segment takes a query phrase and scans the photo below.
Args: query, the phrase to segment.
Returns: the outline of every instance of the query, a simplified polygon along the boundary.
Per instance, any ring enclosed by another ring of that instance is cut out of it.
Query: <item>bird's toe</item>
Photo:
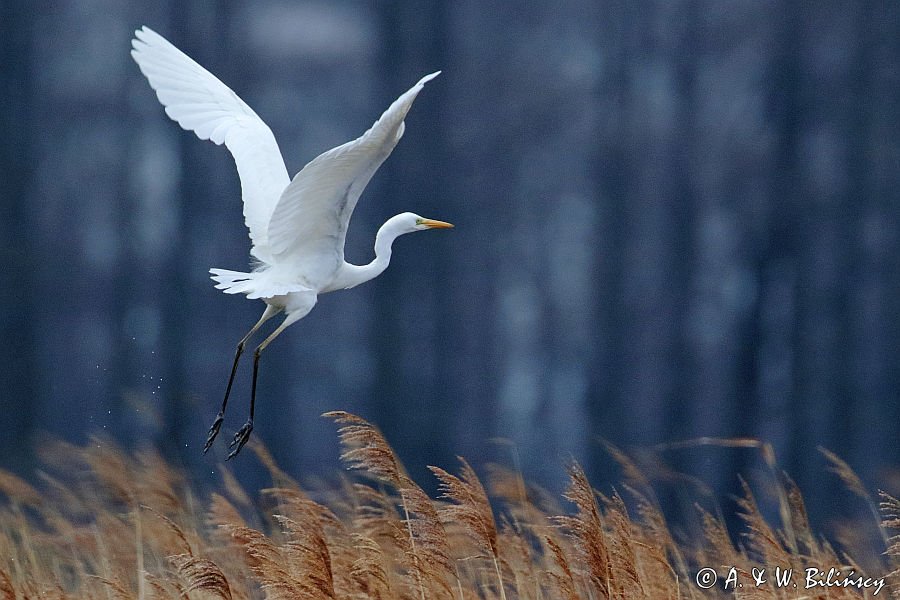
[[[217,436],[221,427],[224,417],[223,413],[220,411],[214,421],[209,430],[207,439],[204,446],[203,453],[206,454],[210,448]]]
[[[232,449],[226,460],[229,460],[236,456],[247,442],[253,429],[253,425],[252,420],[248,420],[234,436],[228,447]]]

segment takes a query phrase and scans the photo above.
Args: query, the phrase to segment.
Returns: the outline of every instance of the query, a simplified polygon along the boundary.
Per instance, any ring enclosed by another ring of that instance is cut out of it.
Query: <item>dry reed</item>
[[[556,500],[525,482],[520,473],[492,465],[483,484],[476,471],[461,457],[457,474],[432,466],[441,497],[432,500],[408,474],[379,429],[355,415],[337,412],[325,415],[337,421],[345,465],[360,475],[329,490],[315,489],[316,502],[258,445],[253,448],[274,482],[254,499],[226,469],[221,490],[199,504],[189,481],[153,452],[126,453],[108,440],[96,439],[82,448],[60,443],[42,453],[48,472],[39,473],[35,484],[0,470],[0,600],[43,598],[91,600],[130,599],[346,599],[555,600],[695,598],[873,598],[875,587],[803,586],[805,568],[834,566],[872,579],[887,578],[879,597],[900,597],[900,500],[882,491],[877,504],[847,464],[823,449],[830,466],[849,489],[878,511],[884,542],[883,561],[865,570],[852,559],[853,548],[835,549],[812,531],[798,486],[777,471],[773,453],[765,461],[778,476],[779,524],[765,518],[747,482],[737,506],[745,527],[735,543],[720,516],[698,507],[697,518],[703,538],[685,542],[672,534],[649,479],[628,455],[609,445],[606,450],[622,465],[626,480],[620,492],[598,493],[579,464],[568,465],[569,485],[563,497],[572,508],[559,507]],[[766,584],[754,585],[754,576],[776,567],[795,570],[798,587],[779,586],[769,577]],[[719,582],[707,590],[696,583],[702,566],[712,568]],[[740,440],[739,447],[767,448],[762,443]],[[734,576],[742,586],[726,590],[723,586]]]

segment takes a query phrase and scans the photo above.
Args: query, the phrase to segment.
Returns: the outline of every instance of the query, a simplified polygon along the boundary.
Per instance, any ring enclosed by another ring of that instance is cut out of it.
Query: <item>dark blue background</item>
[[[444,70],[420,95],[407,120],[406,136],[361,198],[348,238],[347,259],[368,263],[375,231],[388,216],[407,210],[456,223],[456,230],[402,237],[389,271],[366,286],[322,297],[314,312],[283,335],[263,357],[255,435],[296,476],[334,475],[338,452],[333,426],[317,415],[333,408],[355,412],[379,424],[417,478],[433,488],[425,464],[453,467],[458,453],[480,466],[490,460],[520,464],[527,478],[559,492],[569,456],[584,462],[597,488],[608,489],[622,477],[598,441],[645,450],[687,438],[748,436],[772,443],[779,464],[801,485],[814,521],[822,525],[854,513],[855,500],[829,472],[817,446],[827,447],[851,463],[868,487],[898,491],[900,281],[900,4],[892,2],[741,0],[478,2],[235,1],[218,3],[75,0],[48,2],[0,2],[0,403],[0,467],[29,472],[41,431],[78,441],[101,431],[128,445],[152,442],[201,480],[214,480],[223,447],[204,459],[199,450],[222,395],[235,343],[257,318],[263,305],[217,292],[208,278],[208,267],[245,269],[250,245],[241,218],[239,181],[228,153],[170,122],[129,55],[131,32],[146,23],[226,81],[272,126],[292,174],[320,152],[361,134],[393,99],[427,72]],[[669,465],[704,482],[725,505],[740,473],[763,480],[774,477],[756,449],[709,447],[655,450]],[[668,508],[675,512],[701,493],[665,477],[659,482]],[[226,431],[244,422],[250,363],[239,374]],[[263,481],[259,465],[246,451],[235,464],[241,478]]]

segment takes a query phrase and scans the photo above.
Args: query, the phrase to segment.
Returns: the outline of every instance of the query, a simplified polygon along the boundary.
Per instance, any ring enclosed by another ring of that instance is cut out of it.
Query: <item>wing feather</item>
[[[306,165],[292,180],[280,197],[268,225],[268,240],[276,264],[289,264],[313,284],[319,279],[329,277],[343,262],[346,233],[352,213],[363,190],[375,172],[390,154],[403,134],[404,120],[416,97],[425,84],[441,72],[436,72],[424,77],[395,101],[361,137],[323,153]]]
[[[290,182],[278,145],[270,129],[250,107],[222,82],[160,35],[147,27],[136,31],[131,54],[165,108],[166,114],[184,129],[193,131],[201,139],[210,140],[219,145],[224,143],[233,156],[241,180],[244,216],[253,244],[252,254],[258,259],[268,263],[272,261],[268,238],[268,224],[280,196]]]

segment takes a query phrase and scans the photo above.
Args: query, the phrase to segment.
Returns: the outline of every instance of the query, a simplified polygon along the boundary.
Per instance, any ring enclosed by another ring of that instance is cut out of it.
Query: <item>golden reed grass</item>
[[[520,473],[494,466],[487,469],[486,485],[462,457],[455,473],[434,466],[440,497],[432,498],[409,476],[379,429],[357,416],[336,411],[326,414],[338,424],[344,463],[356,473],[331,490],[315,489],[315,501],[258,444],[252,448],[273,479],[272,487],[250,495],[224,467],[221,491],[200,498],[187,479],[151,451],[126,453],[107,440],[96,439],[82,448],[57,442],[42,453],[47,469],[36,474],[36,484],[0,470],[0,600],[51,599],[383,599],[512,599],[545,600],[733,598],[873,598],[874,586],[777,586],[770,576],[763,585],[752,585],[763,569],[790,568],[801,574],[811,565],[839,568],[863,577],[887,578],[879,597],[900,597],[900,535],[900,501],[884,492],[875,502],[849,466],[831,453],[822,452],[844,485],[871,505],[883,534],[884,552],[870,574],[845,549],[837,550],[811,530],[799,489],[779,472],[780,489],[776,493],[780,524],[769,523],[746,482],[737,506],[746,529],[735,543],[720,516],[697,507],[702,534],[694,541],[675,540],[648,479],[628,456],[610,445],[606,448],[622,467],[626,482],[609,496],[595,491],[578,463],[569,464],[565,507],[524,481]],[[724,440],[721,445],[760,448],[770,467],[776,468],[771,448],[754,440]],[[712,567],[720,581],[707,590],[696,583],[702,566]],[[737,577],[742,586],[723,589],[730,577]]]

